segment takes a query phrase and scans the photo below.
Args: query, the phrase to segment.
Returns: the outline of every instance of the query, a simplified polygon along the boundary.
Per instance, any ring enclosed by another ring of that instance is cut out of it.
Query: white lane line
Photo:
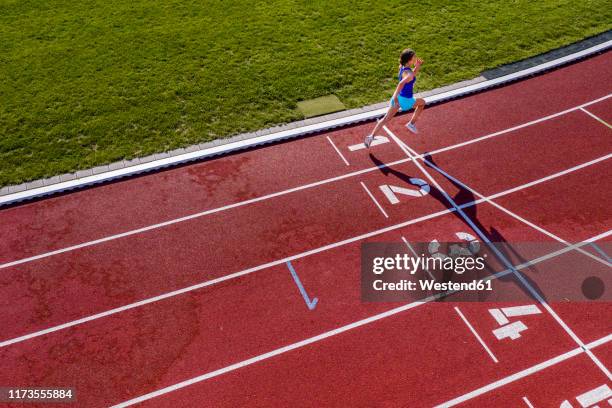
[[[330,143],[334,149],[346,165],[347,166],[349,166],[349,163],[341,152],[333,142],[329,135],[328,137],[327,135],[327,139]]]
[[[405,244],[409,249],[411,251],[415,258],[419,258],[419,256],[414,249],[403,235],[401,238]],[[436,281],[436,279],[428,268],[424,268],[427,273],[432,280],[435,281]]]
[[[585,351],[581,346],[572,350],[543,362],[511,375],[468,393],[436,406],[433,408],[449,408],[455,406],[489,392],[526,377],[567,360],[584,352]],[[590,350],[608,342],[612,341],[612,333],[585,346],[586,349]]]
[[[530,408],[535,408],[531,403],[525,395],[523,398],[522,398],[526,405]]]
[[[583,107],[581,107],[580,110],[582,110],[582,111],[601,123],[608,127],[612,129],[612,125],[611,125],[601,118],[597,116]]]
[[[483,199],[488,203],[519,221],[565,245],[571,245],[567,241],[547,230],[533,223],[504,207],[500,204],[492,200],[503,196],[498,194],[487,197],[441,169],[423,157],[422,160],[445,177],[473,193],[476,196]],[[610,154],[579,165],[575,166],[567,170],[542,178],[536,183],[528,183],[525,188],[559,177],[562,175],[567,174],[568,170],[576,171],[586,167],[606,160],[612,157],[612,154]],[[580,248],[578,252],[610,267],[610,263],[606,260],[602,259],[591,253]]]
[[[495,308],[491,309],[489,309],[489,312],[496,321],[497,322],[500,327],[509,323],[509,321],[503,313],[499,309]]]
[[[502,308],[502,312],[508,317],[525,316],[527,315],[540,314],[542,313],[539,308],[535,305],[526,305],[524,306],[518,306]]]
[[[436,181],[423,166],[419,161],[414,159],[413,154],[414,150],[404,143],[385,126],[384,128],[395,142],[405,153],[408,157],[412,158],[414,163],[419,169],[442,194],[445,198],[457,211],[462,217],[495,254],[498,259],[503,263],[506,268],[511,268],[513,274],[530,293],[532,297],[540,303],[563,329],[579,346],[584,347],[584,343],[541,296],[525,278],[525,277],[514,268],[510,262],[489,239],[462,209],[456,205],[454,201],[448,194]],[[604,364],[589,350],[585,350],[587,354],[591,359],[606,375],[612,381],[612,374]]]
[[[387,143],[389,143],[389,139],[383,136],[376,136],[373,140],[370,145],[370,148],[379,145]],[[363,142],[348,147],[349,151],[353,152],[355,151],[367,149],[367,148]]]
[[[360,182],[362,186],[375,204],[381,212],[386,218],[389,218],[388,214],[387,214],[383,208],[370,191],[367,187],[364,182]]]
[[[481,337],[463,314],[458,307],[454,307],[455,310],[464,322],[475,337],[496,364],[497,363],[499,362],[495,355],[494,354]]]
[[[312,255],[388,232],[403,228],[407,226],[438,217],[454,212],[455,208],[444,210],[387,227],[330,244],[292,256],[274,261],[221,277],[206,281],[190,286],[139,301],[69,322],[0,342],[0,348],[71,327],[131,309],[196,290],[256,272],[273,266],[280,265],[293,260]],[[486,201],[483,199],[479,199],[468,203],[462,204],[459,208],[467,208]],[[583,242],[593,242],[608,236],[611,232],[606,232]],[[578,248],[581,246],[570,246]]]
[[[130,406],[159,396],[221,375],[276,356],[308,345],[348,331],[383,319],[449,295],[458,291],[449,291],[432,295],[420,301],[413,302],[349,324],[323,333],[318,335],[274,350],[222,368],[175,384],[129,400],[116,405],[110,408],[117,408]],[[571,250],[571,248],[564,248],[562,249],[517,266],[516,268],[521,269],[546,260]],[[500,278],[511,273],[511,269],[507,270],[493,274],[485,278],[485,280],[491,280]],[[605,344],[605,339],[600,339],[601,344]],[[578,348],[578,353],[583,352],[582,348]]]
[[[388,232],[405,227],[409,225],[438,217],[454,211],[448,209],[387,227],[351,238],[333,243],[295,255],[260,265],[238,272],[227,275],[163,294],[86,317],[15,338],[0,342],[0,348],[74,326],[111,315],[148,304],[217,284],[226,281],[237,278],[274,266],[284,264],[289,261],[312,255]]]
[[[0,269],[6,268],[22,264],[87,247],[167,226],[177,223],[212,214],[290,193],[321,185],[378,170],[411,161],[410,157],[384,165],[381,165],[313,183],[283,191],[217,208],[141,228],[68,247],[44,253],[30,257],[2,264],[0,264]],[[493,200],[554,179],[571,173],[609,159],[612,157],[612,153],[545,177],[486,197],[492,205],[499,206]],[[464,208],[487,201],[483,197],[470,203],[463,204],[459,207]],[[435,166],[432,166],[442,173],[455,180],[454,178]],[[442,211],[441,215],[454,211],[454,208],[449,211]],[[423,160],[423,154],[418,157]],[[472,190],[476,195],[480,194]]]
[[[589,343],[586,347],[590,349],[596,348],[607,343],[607,342],[612,341],[612,334],[607,335],[607,336]]]
[[[117,234],[111,235],[98,239],[43,253],[33,256],[1,264],[0,269],[6,268],[52,256],[72,251],[145,232],[165,227],[182,222],[251,204],[307,189],[338,181],[410,161],[411,159],[408,158],[361,170],[303,185],[251,199],[196,213],[159,223]],[[428,153],[432,155],[451,150],[517,130],[579,109],[612,97],[612,93],[605,96],[567,110],[530,122],[464,142],[442,148]],[[509,190],[506,194],[512,193],[519,190]],[[416,156],[421,159],[424,155]],[[591,165],[585,162],[585,166]],[[569,173],[574,170],[568,169]],[[563,175],[559,173],[556,177]]]
[[[597,408],[599,407],[594,405],[607,399],[608,406],[612,406],[612,391],[607,384],[605,384],[578,396],[576,398],[581,407],[589,408]]]

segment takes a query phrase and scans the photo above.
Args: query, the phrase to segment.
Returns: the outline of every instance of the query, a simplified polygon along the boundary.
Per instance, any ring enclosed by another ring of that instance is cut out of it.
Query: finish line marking
[[[349,166],[349,162],[347,160],[341,152],[333,142],[331,138],[328,136],[326,137],[334,149],[346,165],[347,166]]]
[[[534,407],[525,395],[523,398],[522,398],[526,405],[530,408],[534,408]]]

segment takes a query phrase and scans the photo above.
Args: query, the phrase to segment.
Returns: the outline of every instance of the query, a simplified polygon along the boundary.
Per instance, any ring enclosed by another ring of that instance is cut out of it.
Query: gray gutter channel
[[[223,139],[132,160],[116,162],[90,169],[7,187],[0,189],[0,207],[32,199],[64,192],[135,175],[158,170],[186,163],[303,136],[376,119],[385,114],[388,101],[377,104],[304,120]],[[426,99],[428,105],[437,104],[519,80],[554,69],[609,50],[612,46],[612,30],[545,54],[487,71],[476,78],[417,94]]]

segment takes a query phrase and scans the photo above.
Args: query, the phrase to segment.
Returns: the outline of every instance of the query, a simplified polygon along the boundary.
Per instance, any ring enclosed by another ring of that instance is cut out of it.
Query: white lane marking
[[[349,166],[349,162],[347,160],[341,152],[333,142],[329,135],[326,137],[334,149],[346,165],[347,166]]]
[[[489,309],[489,312],[500,326],[501,326],[505,325],[509,323],[509,321],[506,317],[501,311],[500,309],[494,308],[493,309]]]
[[[535,408],[531,403],[525,395],[523,398],[522,398],[526,405],[530,408]]]
[[[325,251],[348,244],[399,229],[417,223],[442,216],[456,211],[453,209],[447,209],[438,212],[417,218],[334,243],[330,244],[292,256],[271,262],[217,278],[156,296],[96,314],[11,339],[0,342],[0,348],[74,326],[131,309],[196,290],[225,281],[237,278],[270,267],[282,264],[297,259]],[[602,239],[612,234],[611,230],[583,242],[588,243]],[[484,202],[484,198],[463,204],[459,208],[466,208]],[[579,249],[583,244],[578,245],[572,245],[567,248],[571,249]]]
[[[320,335],[261,355],[185,381],[158,390],[126,401],[116,405],[110,408],[124,408],[194,384],[226,373],[301,347],[326,338],[383,318],[388,316],[378,317],[384,314],[392,315],[416,306],[415,302],[372,317],[372,320],[367,322],[361,321],[336,329],[337,332],[332,334],[333,331],[327,332]],[[564,361],[577,355],[585,351],[580,347],[503,379],[451,401],[438,406],[434,408],[442,408],[451,407],[479,395],[527,376]]]
[[[612,391],[607,384],[605,384],[578,396],[576,399],[580,404],[582,408],[587,408],[597,403],[612,397]],[[596,406],[592,408],[597,408]]]
[[[384,128],[397,145],[405,152],[408,157],[412,158],[414,163],[419,169],[442,194],[445,198],[457,212],[470,226],[488,246],[495,254],[498,259],[503,263],[505,267],[512,269],[513,274],[530,293],[532,297],[540,303],[557,322],[563,329],[579,346],[584,347],[584,343],[581,340],[532,286],[529,281],[513,267],[511,263],[499,250],[480,229],[454,201],[421,164],[418,160],[413,157],[414,150],[404,143],[384,125]],[[609,380],[612,380],[612,375],[606,366],[592,353],[588,350],[584,350],[591,359],[607,376]]]
[[[387,137],[381,136],[375,136],[374,140],[370,143],[370,148],[379,145],[387,143],[389,143],[389,139]],[[364,143],[360,143],[358,144],[352,145],[348,147],[349,151],[353,152],[354,151],[362,150],[367,148]]]
[[[585,351],[581,346],[572,350],[543,362],[494,382],[434,407],[435,408],[449,408],[455,406],[489,392],[526,377],[553,366],[580,354]],[[604,337],[586,345],[585,348],[589,350],[612,341],[612,333]]]
[[[583,107],[581,107],[580,110],[582,110],[582,111],[601,123],[608,127],[612,129],[612,125],[611,125],[601,118],[597,116]]]
[[[407,196],[417,198],[422,198],[430,193],[430,186],[424,181],[418,178],[409,178],[409,183],[415,186],[420,188],[418,189],[411,189],[403,187],[391,185],[380,185],[379,188],[383,193],[390,203],[393,205],[400,203],[400,199],[396,197],[396,193]]]
[[[458,307],[454,307],[455,310],[464,322],[475,337],[496,364],[497,363],[499,362],[495,355],[494,354],[474,328],[463,314]]]
[[[507,307],[501,309],[504,314],[508,317],[514,317],[527,315],[540,314],[542,313],[540,309],[535,305],[526,305],[524,306]]]
[[[225,281],[237,278],[271,267],[278,265],[304,257],[312,255],[388,232],[405,227],[409,225],[438,217],[454,211],[448,209],[387,227],[351,238],[333,243],[295,255],[260,265],[238,272],[227,275],[153,297],[83,318],[5,341],[0,342],[0,348],[6,346],[77,325],[131,309],[151,303],[217,284]]]
[[[521,337],[520,333],[528,329],[526,325],[520,320],[507,325],[494,330],[493,329],[493,333],[498,340],[502,340],[506,338],[510,338],[511,340],[515,340]]]
[[[72,251],[118,239],[160,228],[235,208],[281,196],[356,176],[380,169],[390,167],[412,160],[408,158],[377,166],[303,185],[247,200],[169,220],[159,223],[90,241],[51,251],[9,262],[0,265],[0,269],[10,267],[48,257]],[[428,153],[432,155],[451,150],[494,137],[562,115],[604,100],[612,96],[611,94],[567,110],[530,122],[468,141],[445,147]],[[550,179],[561,176],[566,173],[558,173],[554,175],[550,175]],[[502,195],[509,194],[517,190],[507,190]],[[581,165],[585,167],[593,163],[589,162]],[[531,185],[549,180],[543,179]],[[577,169],[566,169],[567,173]],[[612,155],[604,156],[603,161]],[[416,157],[422,159],[424,155],[420,155]],[[500,196],[492,196],[491,198],[497,198]]]
[[[241,368],[299,348],[374,322],[385,318],[419,306],[456,292],[457,291],[449,291],[427,297],[421,301],[416,301],[361,320],[349,324],[323,333],[318,335],[274,350],[222,368],[178,383],[155,391],[129,400],[116,405],[110,408],[121,408],[133,405],[194,384]],[[562,249],[525,263],[515,268],[521,269],[546,260],[571,250],[567,248]],[[511,273],[510,269],[496,273],[485,278],[485,280],[491,280],[496,279]],[[577,354],[583,352],[583,349],[579,348],[575,350]],[[608,340],[600,339],[602,345]],[[581,243],[576,246],[583,245],[586,243]]]
[[[388,214],[387,214],[383,208],[370,191],[367,187],[364,182],[360,182],[362,186],[375,204],[381,212],[386,218],[389,218]]]
[[[401,238],[405,244],[409,249],[411,251],[415,258],[419,258],[419,256],[414,249],[403,235]],[[428,268],[424,268],[427,273],[432,280],[435,281],[436,281],[436,279]]]
[[[591,349],[596,348],[607,343],[608,341],[612,341],[612,334],[607,335],[607,336],[600,339],[596,340],[592,342],[587,345],[587,348]]]

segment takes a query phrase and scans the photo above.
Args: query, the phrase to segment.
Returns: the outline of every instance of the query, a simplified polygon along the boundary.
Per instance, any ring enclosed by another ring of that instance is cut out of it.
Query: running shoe
[[[406,128],[411,132],[415,134],[417,134],[419,133],[416,127],[413,123],[408,123],[407,125],[406,123]]]

